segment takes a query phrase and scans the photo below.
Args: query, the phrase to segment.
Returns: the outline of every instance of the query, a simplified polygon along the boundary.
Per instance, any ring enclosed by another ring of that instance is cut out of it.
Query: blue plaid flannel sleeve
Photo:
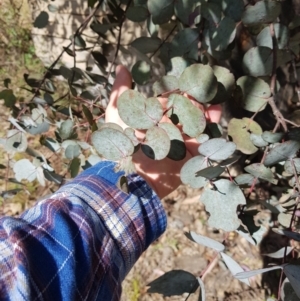
[[[56,300],[100,300],[107,301],[120,299],[121,291],[121,282],[144,250],[163,233],[166,227],[166,215],[158,197],[143,179],[135,174],[128,176],[129,194],[117,188],[116,183],[122,172],[114,172],[114,163],[107,161],[103,161],[83,172],[71,182],[65,185],[54,194],[27,211],[20,218],[4,217],[0,220],[0,300]]]

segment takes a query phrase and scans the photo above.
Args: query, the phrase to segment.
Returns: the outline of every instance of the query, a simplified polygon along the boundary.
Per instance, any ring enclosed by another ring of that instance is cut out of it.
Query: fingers
[[[132,80],[131,75],[127,68],[121,65],[116,66],[116,78],[113,85],[109,103],[106,110],[105,117],[106,122],[111,122],[120,123],[119,118],[120,120],[117,108],[117,101],[120,95],[125,91],[131,88],[132,84]],[[123,125],[120,124],[122,127]]]
[[[127,68],[119,64],[116,68],[116,78],[113,85],[112,90],[110,97],[110,100],[109,105],[116,107],[118,97],[125,91],[131,88],[132,84],[132,80],[131,75]]]

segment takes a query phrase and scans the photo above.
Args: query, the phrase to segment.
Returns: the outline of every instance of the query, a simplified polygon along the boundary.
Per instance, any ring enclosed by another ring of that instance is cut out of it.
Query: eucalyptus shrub
[[[300,241],[298,218],[300,160],[297,156],[300,146],[300,126],[284,116],[278,108],[283,100],[276,96],[283,83],[277,80],[278,71],[285,69],[291,70],[294,98],[299,96],[299,71],[300,23],[299,8],[296,1],[190,0],[108,0],[104,1],[88,0],[90,14],[74,34],[68,47],[61,49],[74,59],[74,68],[58,67],[59,58],[38,78],[23,75],[28,89],[33,96],[23,101],[9,87],[9,79],[4,81],[6,88],[0,92],[0,97],[11,111],[10,128],[0,142],[8,154],[11,164],[0,168],[13,170],[14,178],[4,177],[5,181],[19,185],[36,180],[43,186],[48,181],[56,182],[58,188],[66,179],[74,177],[82,170],[104,159],[117,161],[119,169],[125,170],[127,174],[133,171],[132,155],[139,147],[152,160],[161,160],[167,157],[173,160],[182,160],[187,152],[182,133],[200,142],[199,154],[185,163],[180,174],[183,183],[203,190],[200,199],[209,214],[208,226],[226,231],[235,231],[254,245],[258,245],[268,230],[263,225],[254,227],[254,218],[251,214],[250,194],[258,184],[265,184],[271,195],[270,199],[262,200],[259,208],[269,210],[275,217],[272,230],[292,240]],[[103,122],[107,100],[111,89],[112,69],[121,50],[120,38],[125,19],[147,26],[148,34],[129,42],[140,58],[131,69],[136,88],[122,93],[117,104],[121,118],[128,127],[124,130],[116,124]],[[287,285],[291,285],[296,295],[300,299],[300,267],[298,261],[289,262],[287,255],[291,252],[293,259],[298,259],[290,245],[267,256],[274,258],[282,258],[282,264],[247,272],[225,252],[225,244],[189,231],[186,236],[196,243],[213,249],[219,254],[234,277],[249,285],[249,278],[257,274],[280,268],[287,278],[279,284],[282,300],[290,300],[291,296],[284,292]],[[205,288],[200,276],[181,270],[172,270],[150,283],[149,292],[157,292],[167,296],[194,293],[201,286],[199,300],[205,300]],[[227,108],[238,103],[242,113],[242,118],[229,118],[226,131],[217,123],[207,124],[203,111],[193,105],[190,98],[207,107],[212,104],[227,103]],[[86,46],[84,32],[88,25],[99,37],[95,45],[113,46],[106,39],[113,29],[119,33],[114,59],[109,61],[105,53]],[[68,173],[58,174],[41,151],[32,148],[27,139],[33,135],[38,138],[41,145],[46,147],[61,158],[61,164],[67,167]],[[89,50],[100,70],[98,74],[76,67],[76,52]],[[151,61],[157,56],[165,69],[165,74],[153,83],[151,98],[143,94],[138,90],[150,81],[157,66]],[[265,130],[256,118],[257,114],[270,107],[276,123],[272,130]],[[48,12],[43,10],[33,23],[36,28],[44,28],[48,22]],[[67,92],[56,91],[57,76],[62,76],[67,81]],[[231,176],[231,166],[237,164],[241,171],[236,177]],[[145,130],[145,138],[141,141],[135,135],[135,130]],[[165,111],[157,97],[169,98]],[[23,186],[19,188],[2,192],[2,197],[18,192]],[[14,161],[15,153],[27,153],[27,157]],[[160,36],[160,29],[165,27],[172,29],[164,36]],[[169,116],[173,123],[160,122],[164,115]],[[99,10],[106,15],[99,20],[95,16]],[[56,10],[54,3],[49,3],[48,9],[52,12]],[[182,126],[182,132],[176,127],[179,122]]]

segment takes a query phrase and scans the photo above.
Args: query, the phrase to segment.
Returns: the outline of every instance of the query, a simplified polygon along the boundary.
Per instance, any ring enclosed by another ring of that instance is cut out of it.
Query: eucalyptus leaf
[[[232,19],[237,22],[241,20],[241,17],[244,10],[244,5],[243,0],[212,0],[212,2],[214,2],[218,3],[221,7],[224,14]]]
[[[183,24],[190,25],[191,23],[191,14],[199,3],[204,1],[192,0],[179,0],[174,2],[174,10],[175,14],[180,20]]]
[[[169,75],[165,76],[164,76],[157,81],[153,84],[153,88],[154,96],[157,96],[165,93],[174,91],[174,90],[178,89],[179,85],[178,79],[174,76]]]
[[[234,277],[237,273],[244,272],[243,268],[236,262],[236,261],[226,254],[222,252],[220,254],[226,265]],[[245,279],[238,279],[243,282],[249,286],[250,286],[250,283],[248,279],[247,278]]]
[[[151,53],[157,50],[161,43],[161,40],[158,38],[144,37],[140,37],[131,42],[130,45],[138,50],[142,53],[147,54],[147,53]]]
[[[46,179],[59,185],[62,184],[63,180],[63,177],[61,175],[57,174],[54,172],[52,172],[46,169],[43,170],[44,174],[44,175]]]
[[[28,144],[26,136],[24,133],[16,129],[12,129],[14,130],[9,130],[7,134],[7,138],[6,138],[4,147],[5,149],[8,153],[15,152],[24,152],[26,149]]]
[[[166,67],[166,69],[167,75],[172,76],[179,78],[180,76],[187,67],[190,66],[191,63],[186,59],[181,57],[172,57]]]
[[[264,163],[267,166],[271,166],[282,161],[285,161],[294,157],[300,147],[300,141],[296,141],[290,140],[279,144],[270,150],[270,152],[266,155]]]
[[[166,131],[170,139],[170,150],[167,156],[169,158],[176,161],[184,159],[186,155],[186,148],[182,135],[180,131],[174,124],[170,123],[162,122],[164,123],[159,123],[158,126]]]
[[[271,266],[273,267],[269,267],[260,269],[252,270],[244,272],[240,272],[234,275],[235,278],[240,279],[250,278],[257,275],[274,270],[281,269],[284,267],[282,266]]]
[[[205,177],[207,179],[211,180],[221,175],[225,170],[225,168],[220,166],[210,166],[201,170],[196,173],[196,176]]]
[[[168,272],[146,285],[150,287],[147,292],[150,293],[157,293],[161,294],[165,296],[170,296],[181,295],[185,293],[191,293],[195,292],[199,285],[197,280],[195,276],[190,273],[183,270],[173,270]]]
[[[201,188],[206,184],[207,180],[206,178],[202,177],[197,177],[196,174],[198,171],[207,167],[208,167],[208,163],[205,157],[200,155],[192,158],[185,163],[182,168],[180,172],[180,177],[182,182],[189,185],[193,188]]]
[[[244,56],[243,61],[243,68],[245,72],[246,73],[255,77],[269,75],[272,73],[273,63],[273,56],[272,49],[271,49],[267,47],[262,47],[258,46],[260,47],[253,47],[248,50]]]
[[[259,124],[252,120],[248,118],[239,119],[233,118],[229,121],[228,128],[228,135],[232,137],[233,141],[236,145],[238,150],[239,150],[245,154],[252,154],[256,152],[258,150],[252,142],[250,138],[250,133],[258,134],[258,135],[262,134],[262,130]]]
[[[48,24],[49,18],[49,14],[47,12],[43,11],[36,17],[36,18],[33,24],[33,26],[40,29],[46,27]]]
[[[163,115],[163,109],[161,104],[156,98],[152,97],[147,99],[140,93],[136,91],[132,90],[128,90],[121,94],[118,100],[117,105],[121,119],[129,126],[136,129],[148,129],[152,127],[158,123],[161,119]]]
[[[255,112],[261,111],[266,108],[267,102],[271,95],[271,91],[269,86],[266,82],[261,79],[250,76],[244,76],[237,79],[237,84],[241,89],[243,93],[243,108],[248,111]]]
[[[30,182],[34,181],[36,179],[37,175],[36,167],[27,159],[21,159],[14,164],[13,171],[14,171],[16,180],[20,182],[21,181],[24,179],[29,181]]]
[[[140,85],[145,85],[150,80],[151,76],[151,66],[145,61],[137,61],[133,66],[131,71],[132,75],[133,78],[136,83]]]
[[[215,23],[213,24],[218,24],[221,20],[222,13],[221,8],[218,4],[209,2],[205,2],[201,4],[201,15],[210,22]]]
[[[267,256],[273,258],[284,258],[285,254],[288,255],[289,255],[289,253],[295,248],[288,246],[286,247],[284,247],[279,250],[275,252],[263,254],[261,255]]]
[[[290,174],[294,174],[296,170],[297,175],[298,174],[300,174],[300,158],[292,158],[294,159],[287,160],[285,163],[284,168],[286,172]]]
[[[175,94],[171,94],[168,99],[167,110],[168,108],[168,116],[171,116],[173,114],[177,115],[180,123],[182,124],[184,133],[191,137],[196,137],[200,135],[204,130],[206,125],[206,121],[203,111],[193,105],[189,99],[181,95]]]
[[[298,265],[288,264],[283,267],[283,270],[288,279],[289,279],[290,283],[298,297],[299,299],[300,297],[300,289],[299,285],[300,281],[300,266]]]
[[[268,144],[269,143],[265,141],[262,137],[262,135],[258,135],[258,134],[251,133],[250,135],[250,139],[255,146],[260,147],[266,147]]]
[[[202,103],[206,103],[213,99],[217,92],[218,86],[217,82],[217,78],[215,77],[213,69],[210,66],[201,64],[193,64],[185,69],[179,79],[179,87],[181,91],[186,93],[194,97],[198,102]]]
[[[234,21],[230,18],[228,17],[224,17],[215,29],[209,31],[210,33],[210,45],[214,50],[219,51],[226,50],[230,43],[232,43],[235,37],[236,33],[236,25]]]
[[[60,137],[64,140],[70,138],[73,132],[73,128],[74,124],[72,120],[69,119],[63,122],[62,123],[59,129],[59,133]]]
[[[250,174],[242,174],[238,175],[235,179],[235,183],[240,186],[246,185],[249,186],[253,185],[254,181],[256,178],[256,177]]]
[[[226,249],[225,248],[224,244],[221,243],[208,237],[198,234],[192,231],[191,232],[185,233],[185,236],[192,241],[195,242],[200,245],[211,248],[218,252],[222,252]]]
[[[99,130],[94,132],[91,137],[91,141],[98,153],[108,160],[117,161],[121,159],[132,155],[134,151],[134,146],[130,139],[123,133],[115,129],[111,128],[103,128]]]
[[[280,132],[272,133],[274,132],[268,131],[264,131],[262,135],[262,137],[266,142],[271,143],[276,143],[280,141],[284,136],[284,134]]]
[[[277,23],[274,26],[275,37],[276,37],[278,49],[283,49],[288,45],[289,39],[289,31],[288,29],[285,25]],[[261,46],[268,47],[272,49],[273,49],[273,43],[270,31],[270,28],[267,26],[258,34],[256,38],[256,42],[257,46]]]
[[[240,222],[237,216],[237,206],[240,205],[246,204],[246,200],[244,195],[240,188],[236,185],[230,181],[226,179],[221,179],[214,182],[212,188],[205,187],[204,191],[200,197],[200,201],[204,204],[206,209],[210,214],[208,225],[212,227],[226,231],[234,231],[240,226]]]
[[[69,169],[72,179],[73,178],[77,176],[79,172],[80,168],[80,166],[81,162],[79,158],[73,158],[70,164]]]
[[[270,169],[266,167],[261,163],[254,163],[249,165],[244,168],[245,170],[246,171],[251,174],[255,177],[265,180],[277,186],[278,180],[276,180],[273,173]]]
[[[171,18],[174,12],[174,1],[172,0],[148,0],[147,3],[148,9],[150,13],[152,16],[152,20],[154,24],[162,24],[168,22]]]
[[[67,146],[67,148],[65,150],[65,154],[66,158],[71,160],[79,156],[81,152],[80,148],[78,144],[74,144],[76,145],[71,145]]]
[[[131,6],[127,9],[126,13],[126,17],[130,20],[134,22],[141,22],[145,21],[148,17],[149,16],[149,12],[146,7],[140,6]]]
[[[220,138],[215,138],[207,141],[200,145],[198,149],[199,153],[206,157],[207,157],[211,160],[220,161],[220,160],[224,160],[230,157],[234,152],[236,148],[236,147],[235,143],[224,140],[226,139]]]
[[[262,24],[270,23],[275,21],[279,15],[281,11],[281,3],[278,1],[264,0],[262,1],[256,2],[255,5],[248,5],[245,10],[242,16],[242,21],[244,25],[249,26],[254,26]]]
[[[4,103],[6,107],[13,107],[15,104],[17,100],[17,99],[12,90],[10,89],[5,89],[0,92],[0,99],[4,99]]]
[[[143,144],[141,146],[142,151],[149,157],[156,160],[161,160],[165,158],[168,154],[171,146],[170,139],[166,131],[162,128],[155,126],[147,130]]]

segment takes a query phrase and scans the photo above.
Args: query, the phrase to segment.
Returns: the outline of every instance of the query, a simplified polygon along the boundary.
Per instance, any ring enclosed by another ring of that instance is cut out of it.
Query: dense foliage
[[[256,246],[268,230],[265,226],[255,224],[255,216],[261,208],[270,210],[274,219],[270,224],[272,230],[293,240],[300,241],[298,218],[300,214],[298,209],[300,186],[300,160],[297,156],[300,148],[300,136],[299,123],[291,114],[299,105],[300,77],[300,26],[299,5],[297,1],[189,0],[98,0],[88,0],[90,14],[74,34],[69,45],[61,50],[73,58],[74,65],[71,69],[60,64],[59,57],[38,79],[25,74],[26,89],[32,93],[31,99],[22,100],[9,87],[9,78],[3,84],[7,87],[0,92],[0,98],[11,111],[10,128],[0,142],[9,155],[9,165],[0,167],[13,170],[14,178],[6,177],[4,181],[15,183],[19,188],[3,191],[2,197],[17,193],[27,181],[37,181],[44,186],[48,180],[56,183],[58,187],[84,169],[103,159],[118,161],[119,167],[128,173],[135,169],[130,158],[139,147],[152,160],[161,160],[167,157],[173,160],[181,160],[185,157],[186,149],[182,133],[200,141],[199,154],[186,162],[181,171],[181,182],[195,188],[204,188],[200,199],[210,216],[208,222],[210,226],[225,231],[236,231]],[[120,44],[125,22],[135,22],[146,29],[146,34],[129,42],[138,59],[131,68],[136,87],[122,94],[117,101],[121,119],[129,126],[125,130],[113,123],[104,124],[104,114],[114,75],[112,71],[118,57],[126,53],[125,45]],[[290,300],[291,296],[285,293],[285,287],[291,285],[295,292],[288,291],[300,297],[300,267],[296,261],[290,262],[287,256],[290,252],[295,260],[298,253],[291,253],[293,249],[288,246],[269,256],[282,259],[283,264],[261,270],[246,272],[230,257],[224,253],[225,245],[191,232],[186,236],[196,243],[212,248],[220,255],[234,276],[249,285],[248,277],[275,269],[281,269],[288,279],[278,285],[282,300]],[[201,278],[184,271],[176,270],[167,273],[150,284],[149,292],[158,292],[167,296],[194,292],[201,285],[201,299],[205,300],[204,285]],[[189,97],[205,106],[222,103],[229,116],[222,126],[215,123],[207,124],[203,112],[192,104]],[[76,53],[87,50],[99,68],[97,73],[78,68],[76,64]],[[50,12],[55,13],[58,8],[49,1],[48,10],[40,12],[33,24],[39,29],[47,26]],[[255,210],[249,196],[259,185],[270,192],[270,199],[257,200]],[[51,165],[49,152],[45,155],[45,147],[52,151],[66,169],[59,173]],[[88,26],[94,31],[98,38],[92,47],[86,45],[85,31]],[[288,82],[292,89],[289,102],[280,93]],[[135,130],[146,130],[145,139],[139,140],[135,135]],[[142,86],[152,84],[152,93],[142,94]],[[166,111],[156,97],[168,97]],[[31,146],[32,136],[37,137],[42,147]],[[174,124],[160,122],[165,113]],[[66,85],[60,89],[55,88],[63,76]],[[238,166],[239,172],[236,176],[231,176],[232,166]],[[156,69],[162,67],[165,72],[157,79]],[[111,34],[118,40],[116,45],[109,43]],[[104,50],[109,47],[114,49],[113,58]],[[95,16],[100,10],[103,14],[101,18]],[[176,127],[179,122],[182,126],[182,132]],[[25,154],[16,159],[15,153]]]

